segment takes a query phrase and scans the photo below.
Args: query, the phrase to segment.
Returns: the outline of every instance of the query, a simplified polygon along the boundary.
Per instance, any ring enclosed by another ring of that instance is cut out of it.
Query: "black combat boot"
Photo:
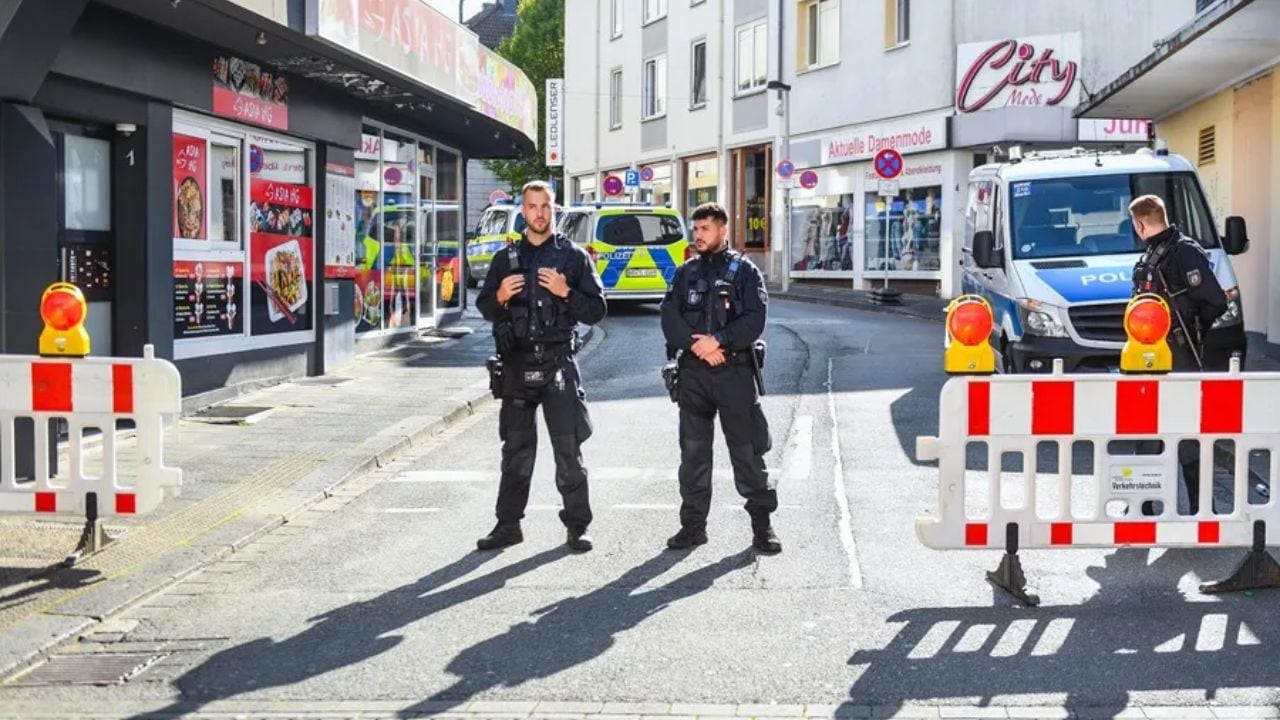
[[[667,545],[668,549],[677,550],[689,549],[696,546],[706,544],[708,539],[704,528],[692,528],[687,526],[682,528],[676,534],[667,540]]]
[[[753,547],[758,551],[765,554],[779,554],[782,550],[782,546],[780,541],[767,520],[762,523],[753,523]]]
[[[588,552],[593,549],[593,542],[591,537],[586,532],[586,528],[579,526],[576,526],[567,528],[567,539],[566,544],[571,551],[579,553]]]
[[[478,540],[476,544],[478,549],[484,551],[494,550],[521,543],[523,538],[519,523],[498,523],[488,535]]]

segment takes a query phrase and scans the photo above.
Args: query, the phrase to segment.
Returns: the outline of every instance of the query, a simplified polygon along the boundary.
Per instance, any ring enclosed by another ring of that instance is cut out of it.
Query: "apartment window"
[[[822,67],[839,62],[840,0],[807,0],[801,4],[800,21],[799,25],[801,54],[800,59],[802,69]]]
[[[910,0],[885,0],[885,44],[886,48],[893,48],[908,43],[910,39]]]
[[[690,109],[703,108],[707,102],[706,61],[706,40],[700,40],[693,43],[691,58],[691,96]]]
[[[765,87],[767,80],[768,46],[767,22],[762,20],[757,22],[739,27],[737,31],[737,89],[739,94],[750,92]]]
[[[660,19],[666,17],[667,13],[667,0],[644,0],[643,8],[644,12],[643,22],[646,24]]]
[[[622,103],[622,68],[616,68],[612,71],[610,83],[609,108],[610,124],[610,129],[617,129],[621,127],[622,121],[621,103]]]
[[[665,115],[666,69],[666,56],[659,56],[645,61],[643,68],[643,86],[642,90],[643,106],[643,119],[647,120],[657,118]]]
[[[611,8],[611,38],[617,38],[622,35],[623,27],[623,10],[622,6],[623,0],[611,0],[610,4]]]

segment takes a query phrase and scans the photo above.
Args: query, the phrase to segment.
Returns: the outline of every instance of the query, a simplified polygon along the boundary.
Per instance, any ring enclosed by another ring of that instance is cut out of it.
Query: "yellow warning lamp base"
[[[944,353],[944,370],[949,374],[993,374],[996,368],[994,352],[988,339],[993,322],[993,316],[990,304],[981,296],[969,294],[958,297],[948,306],[946,324],[949,342]],[[960,308],[966,308],[966,312],[973,312],[972,305],[980,306],[985,313],[986,332],[981,333],[979,338],[966,338],[967,343],[956,337],[953,331],[953,319]]]
[[[39,355],[46,357],[67,357],[82,358],[89,355],[91,344],[90,338],[83,325],[68,331],[58,331],[48,327],[42,331],[39,341]]]
[[[1134,337],[1130,325],[1130,314],[1139,306],[1150,303],[1159,303],[1165,314],[1167,323],[1171,321],[1168,303],[1159,295],[1147,293],[1136,296],[1130,301],[1124,316],[1124,325],[1127,339],[1120,356],[1120,371],[1126,374],[1163,374],[1172,371],[1172,353],[1166,338],[1168,329],[1154,342],[1145,342]]]

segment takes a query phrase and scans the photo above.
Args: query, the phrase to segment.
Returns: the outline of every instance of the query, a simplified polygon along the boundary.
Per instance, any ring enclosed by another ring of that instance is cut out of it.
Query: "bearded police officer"
[[[1173,355],[1173,370],[1180,372],[1226,371],[1230,362],[1215,362],[1205,354],[1205,336],[1215,320],[1228,310],[1228,300],[1213,271],[1205,251],[1197,241],[1182,234],[1176,226],[1169,225],[1164,201],[1156,195],[1144,195],[1133,200],[1129,207],[1135,233],[1146,243],[1146,250],[1133,269],[1134,294],[1155,293],[1168,302],[1172,316],[1171,328],[1167,339]],[[1200,472],[1199,444],[1179,443],[1178,453],[1191,513],[1198,512]],[[1155,514],[1150,502],[1143,505],[1144,514]]]
[[[692,213],[693,232],[697,254],[677,270],[661,306],[662,326],[669,350],[678,353],[675,396],[679,405],[681,528],[666,544],[672,549],[684,549],[707,543],[706,524],[711,505],[713,422],[718,412],[730,455],[737,490],[746,500],[745,507],[751,518],[754,548],[765,553],[779,553],[782,548],[769,519],[778,506],[776,492],[768,477],[764,457],[771,447],[769,428],[759,401],[763,343],[758,343],[766,324],[767,294],[760,272],[747,258],[728,248],[725,209],[714,202],[701,205]]]
[[[476,544],[480,550],[492,550],[523,542],[520,524],[528,501],[537,445],[535,411],[541,405],[553,451],[557,484],[564,506],[559,516],[567,529],[567,546],[578,553],[593,549],[587,529],[592,520],[589,501],[587,472],[582,463],[580,447],[592,432],[575,355],[579,345],[576,324],[597,324],[606,314],[602,283],[587,253],[553,229],[554,195],[549,184],[535,180],[522,188],[522,213],[527,224],[520,240],[494,256],[476,305],[493,327],[499,357],[490,361],[491,387],[502,401],[499,422],[502,451],[501,478],[496,506],[497,526]]]

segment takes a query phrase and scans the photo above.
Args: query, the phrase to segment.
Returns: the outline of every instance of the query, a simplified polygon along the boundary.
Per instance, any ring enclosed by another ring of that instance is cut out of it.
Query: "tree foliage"
[[[518,8],[518,22],[514,33],[498,47],[498,53],[524,71],[536,90],[538,100],[539,134],[535,151],[514,159],[485,161],[485,166],[502,180],[514,191],[530,180],[559,177],[561,168],[550,169],[545,166],[545,130],[542,126],[545,115],[545,79],[564,77],[564,0],[520,0]]]

